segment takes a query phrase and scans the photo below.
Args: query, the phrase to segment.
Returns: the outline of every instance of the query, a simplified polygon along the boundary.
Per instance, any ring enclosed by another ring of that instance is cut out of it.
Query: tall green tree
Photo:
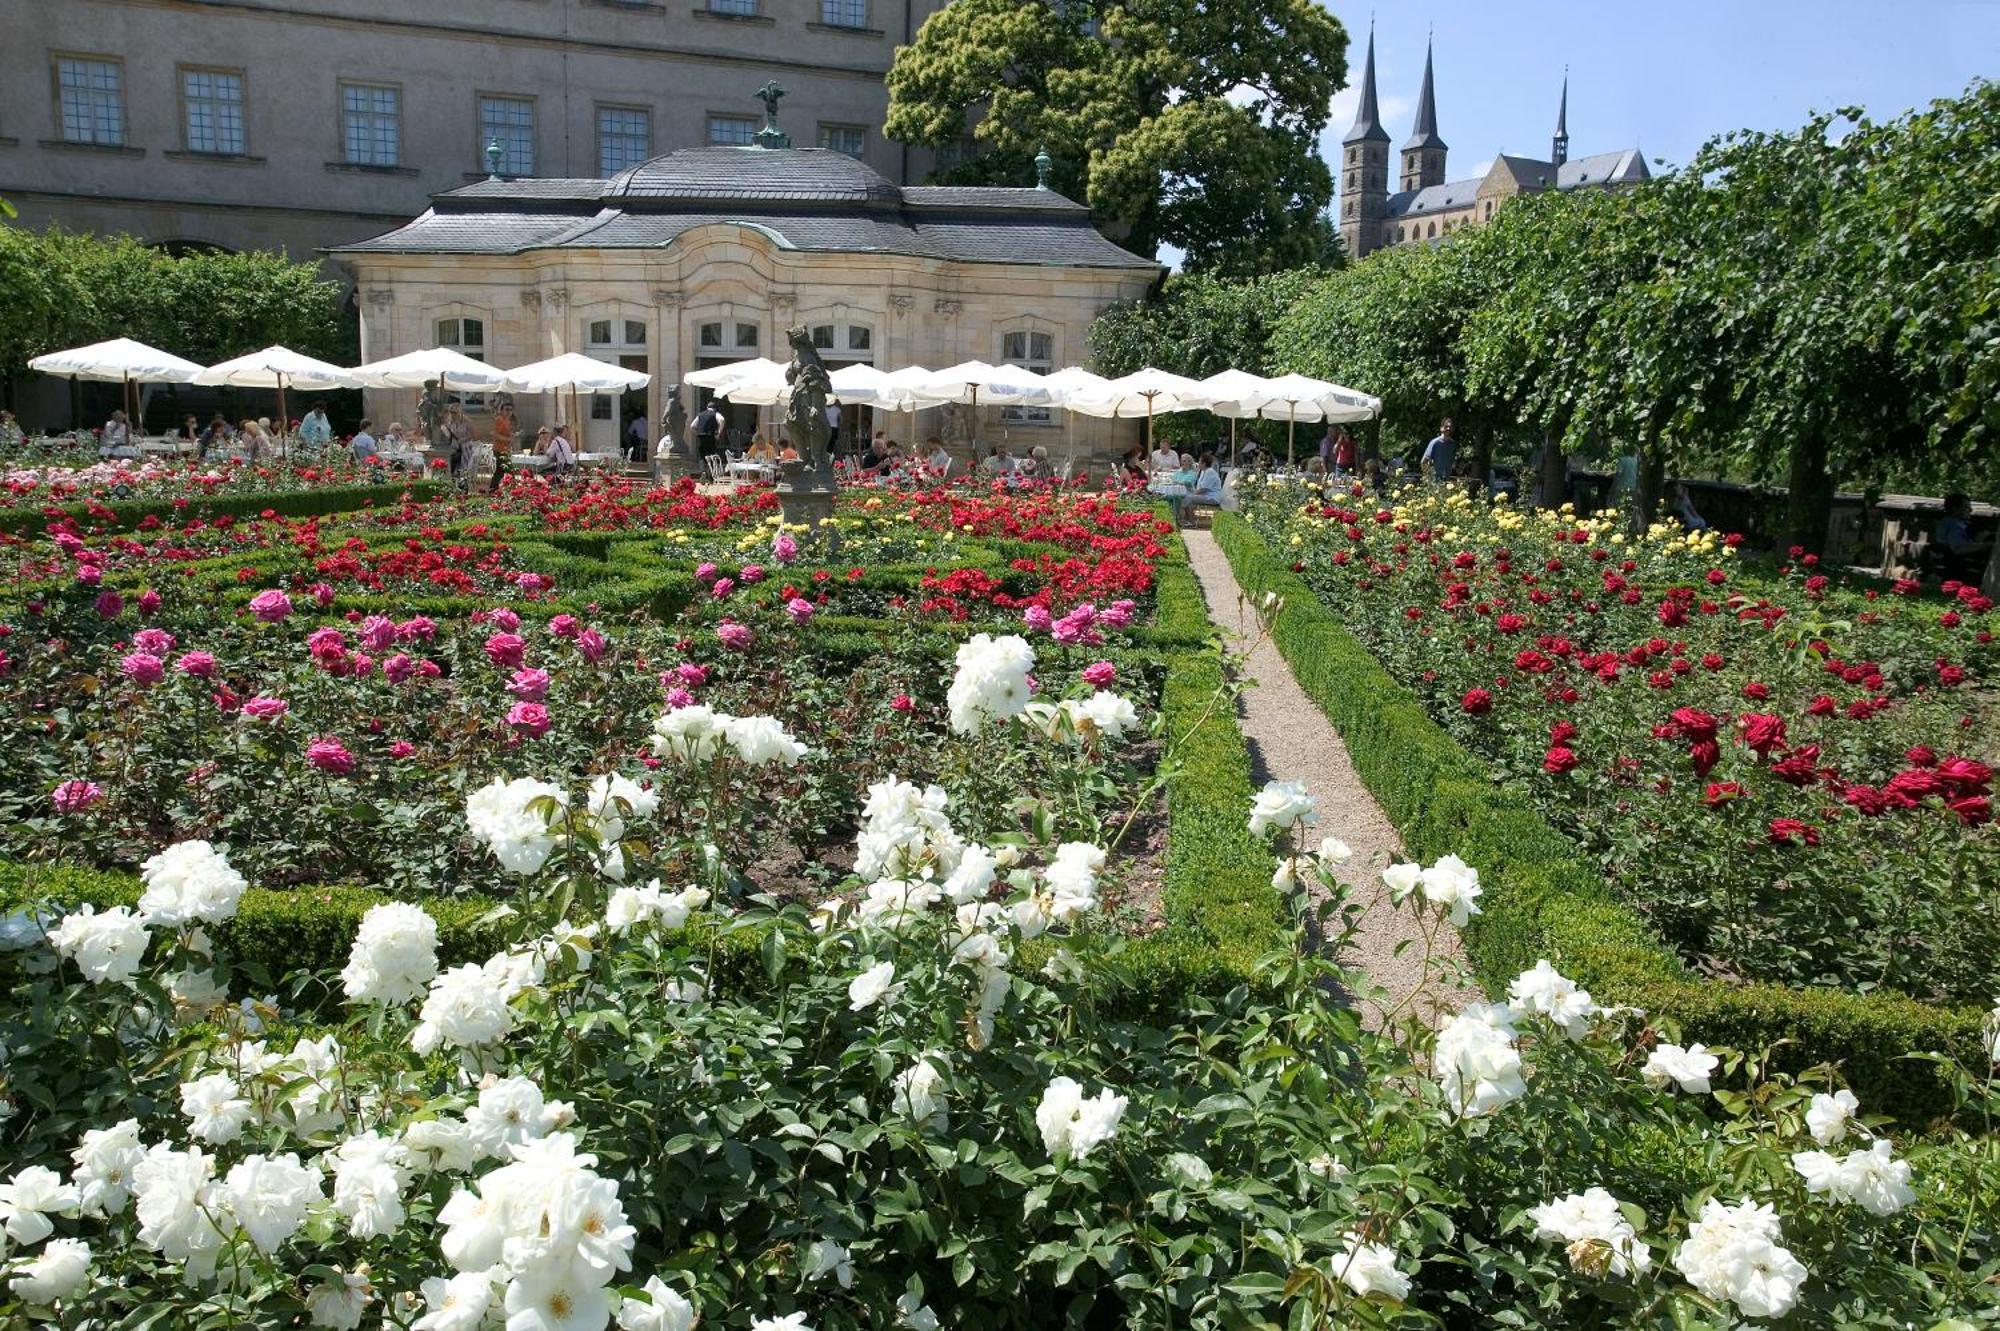
[[[1347,35],[1339,21],[1313,0],[958,0],[932,15],[889,70],[888,134],[905,142],[940,147],[960,144],[970,126],[974,155],[943,176],[954,183],[1019,185],[1033,179],[1033,158],[1044,148],[1054,158],[1054,187],[1088,203],[1098,223],[1141,254],[1167,244],[1184,251],[1188,269],[1244,274],[1330,262],[1338,247],[1326,210],[1334,192],[1331,172],[1316,150],[1332,98],[1345,84]]]
[[[1099,372],[1113,377],[1150,365],[1198,379],[1231,368],[1255,374],[1273,372],[1268,343],[1273,331],[1289,307],[1323,275],[1317,269],[1288,270],[1257,278],[1231,279],[1208,273],[1182,273],[1169,278],[1154,296],[1114,307],[1092,323],[1089,346]]]

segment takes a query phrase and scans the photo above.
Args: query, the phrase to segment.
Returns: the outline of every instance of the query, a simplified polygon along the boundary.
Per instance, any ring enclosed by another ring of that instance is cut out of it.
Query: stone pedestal
[[[838,490],[829,477],[813,472],[802,462],[795,460],[781,464],[781,479],[775,488],[784,521],[789,526],[804,526],[808,532],[807,540],[822,547],[827,558],[837,554],[839,542],[837,530],[821,524],[834,515]]]

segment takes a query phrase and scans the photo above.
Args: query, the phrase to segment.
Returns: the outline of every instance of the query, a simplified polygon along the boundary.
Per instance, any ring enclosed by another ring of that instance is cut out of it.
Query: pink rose
[[[512,633],[519,629],[520,621],[519,616],[509,608],[501,607],[488,612],[488,621],[504,632]]]
[[[137,601],[137,607],[141,614],[148,616],[155,614],[159,609],[162,603],[162,599],[158,592],[149,588],[140,595]]]
[[[100,584],[102,579],[102,571],[98,566],[85,564],[79,567],[76,576],[78,582],[87,586],[95,586]]]
[[[1047,631],[1051,626],[1053,617],[1046,606],[1035,604],[1027,607],[1024,613],[1024,622],[1031,631]]]
[[[421,658],[416,665],[419,677],[426,679],[435,679],[441,676],[441,669],[436,662],[427,658]]]
[[[131,640],[132,646],[137,650],[164,657],[175,646],[176,640],[173,634],[159,628],[144,628],[133,634]]]
[[[528,702],[540,702],[544,700],[551,683],[551,677],[547,671],[534,668],[516,670],[506,688],[518,698]]]
[[[383,673],[391,684],[400,684],[406,681],[416,673],[416,666],[412,659],[406,654],[399,652],[387,658],[383,663]]]
[[[579,634],[576,641],[580,653],[589,661],[593,663],[600,662],[608,649],[608,640],[596,628],[587,628]]]
[[[415,753],[415,747],[411,742],[404,740],[395,741],[390,747],[388,752],[392,758],[401,759],[407,758]]]
[[[914,711],[914,702],[908,694],[898,694],[892,699],[891,708],[897,712],[907,714]]]
[[[335,593],[333,587],[323,582],[313,584],[309,590],[316,604],[323,609],[331,606],[335,599]]]
[[[551,634],[559,638],[574,638],[581,630],[581,625],[575,616],[565,613],[556,615],[549,621],[548,628]]]
[[[370,615],[363,621],[360,631],[360,640],[368,650],[376,652],[387,651],[397,640],[397,626],[393,620],[381,615]]]
[[[159,657],[146,652],[134,652],[125,656],[120,663],[120,672],[138,684],[148,686],[160,682],[165,676],[164,664]]]
[[[724,599],[734,590],[736,583],[732,578],[722,577],[715,580],[711,589],[711,594],[714,599]]]
[[[675,668],[674,673],[682,684],[690,688],[698,688],[708,683],[708,668],[693,663],[683,662]]]
[[[718,568],[713,562],[703,562],[697,566],[694,576],[698,582],[705,583],[712,581],[717,576]]]
[[[354,771],[355,761],[353,756],[337,738],[323,737],[311,741],[307,747],[306,756],[308,763],[319,770],[336,775],[345,775]]]
[[[1082,678],[1096,688],[1107,688],[1114,683],[1117,677],[1116,667],[1109,661],[1100,660],[1086,667],[1082,672]]]
[[[788,533],[780,532],[773,541],[773,559],[780,564],[790,564],[796,560],[799,548],[795,539]]]
[[[243,715],[259,720],[276,720],[286,715],[289,709],[288,703],[282,699],[266,695],[257,695],[247,700],[242,704],[241,711]]]
[[[553,585],[553,580],[532,572],[524,572],[514,577],[514,584],[522,591],[531,595]]]
[[[534,737],[539,737],[547,733],[553,724],[546,706],[536,702],[517,702],[510,708],[506,718],[509,725],[516,730]]]
[[[696,700],[694,695],[685,688],[673,687],[667,690],[665,697],[667,706],[671,710],[693,705]]]
[[[811,620],[815,612],[815,608],[812,603],[802,598],[794,597],[785,604],[785,611],[794,623],[802,625]]]
[[[73,814],[83,811],[103,798],[103,791],[95,782],[81,779],[73,779],[60,783],[53,791],[51,797],[55,809],[61,814]]]
[[[752,564],[743,567],[739,575],[742,582],[748,584],[753,584],[763,580],[766,571],[760,565]]]
[[[1136,610],[1136,602],[1130,599],[1120,599],[1100,613],[1100,617],[1105,623],[1113,627],[1124,627],[1132,621]]]
[[[94,603],[95,611],[104,619],[116,619],[123,613],[124,603],[122,596],[114,590],[105,590],[97,597]]]
[[[505,669],[517,668],[523,664],[525,644],[520,636],[511,632],[500,632],[492,635],[485,642],[484,649],[491,662],[497,667]]]
[[[755,635],[749,626],[730,620],[723,620],[716,629],[717,638],[725,648],[740,651],[748,650],[754,640]]]
[[[421,641],[428,642],[434,639],[437,627],[434,621],[424,616],[419,615],[398,623],[396,627],[397,638],[402,642]]]
[[[293,607],[291,600],[282,590],[268,589],[254,596],[248,605],[252,613],[260,622],[273,623],[280,622],[292,613]]]
[[[199,678],[207,678],[213,676],[218,664],[216,657],[211,653],[196,650],[185,653],[175,662],[176,669],[185,674]]]

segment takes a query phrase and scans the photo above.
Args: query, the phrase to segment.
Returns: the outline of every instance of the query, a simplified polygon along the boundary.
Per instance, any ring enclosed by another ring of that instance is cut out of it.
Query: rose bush
[[[1729,539],[1665,528],[1629,538],[1612,521],[1478,504],[1436,491],[1406,491],[1387,505],[1344,491],[1330,498],[1277,483],[1249,489],[1245,512],[1267,541],[1455,736],[1599,857],[1618,893],[1646,912],[1688,960],[1720,974],[1863,990],[1887,986],[1919,997],[1980,1004],[2000,989],[2000,924],[1990,894],[2000,875],[2000,837],[1991,826],[1996,734],[1989,683],[2000,663],[1992,604],[1973,589],[1954,586],[1943,601],[1910,586],[1852,591],[1835,586],[1804,551],[1768,578],[1743,570]]]

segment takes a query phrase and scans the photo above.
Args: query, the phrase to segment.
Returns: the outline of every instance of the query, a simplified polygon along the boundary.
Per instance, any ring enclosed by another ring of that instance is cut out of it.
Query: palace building
[[[437,194],[417,218],[365,241],[331,247],[327,255],[351,271],[357,288],[364,361],[442,344],[505,367],[575,351],[654,375],[649,391],[584,402],[585,447],[608,452],[637,416],[653,431],[666,406],[665,390],[695,369],[759,356],[786,360],[785,330],[803,324],[829,366],[866,362],[886,371],[917,363],[937,368],[975,359],[1047,371],[1086,360],[1089,325],[1108,307],[1143,296],[1162,273],[1158,262],[1123,250],[1094,229],[1087,209],[1045,187],[985,188],[901,185],[840,150],[776,146],[685,147],[603,177],[491,177]],[[1018,456],[1036,445],[1086,458],[1127,444],[1137,428],[1129,421],[1069,420],[1050,410],[981,407],[978,420],[938,411],[877,421],[862,407],[841,423],[848,439],[877,424],[905,443],[938,432],[952,442],[1008,443]],[[378,421],[414,418],[415,393],[369,390],[367,414]],[[751,408],[734,408],[730,427],[746,435],[771,423]],[[522,399],[519,414],[529,427],[559,411],[558,404]],[[773,115],[759,141],[784,144]]]
[[[1435,242],[1460,228],[1485,224],[1508,199],[1525,192],[1627,186],[1651,178],[1642,153],[1635,147],[1571,159],[1567,126],[1567,80],[1565,76],[1548,159],[1499,154],[1483,177],[1447,180],[1447,145],[1439,133],[1432,52],[1428,47],[1415,121],[1410,138],[1402,146],[1394,191],[1390,186],[1390,136],[1381,124],[1377,97],[1374,40],[1371,30],[1357,117],[1342,141],[1340,232],[1347,255],[1355,259],[1389,246]]]

